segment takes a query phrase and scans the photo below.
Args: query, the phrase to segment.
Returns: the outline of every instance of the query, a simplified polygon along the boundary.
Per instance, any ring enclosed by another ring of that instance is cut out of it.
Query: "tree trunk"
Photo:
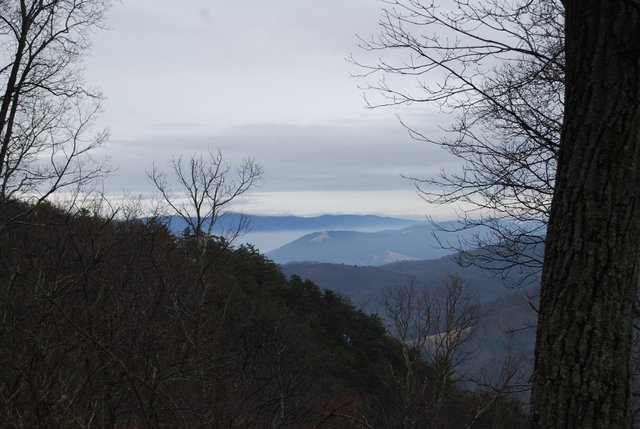
[[[637,282],[640,237],[640,29],[636,0],[566,0],[566,72],[565,115],[555,190],[548,229],[543,274],[532,401],[534,428],[630,428],[630,359],[633,306]]]

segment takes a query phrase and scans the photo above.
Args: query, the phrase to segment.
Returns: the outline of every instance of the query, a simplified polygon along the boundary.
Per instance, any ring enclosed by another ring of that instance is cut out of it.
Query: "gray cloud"
[[[146,190],[148,185],[140,179],[153,162],[162,168],[171,156],[182,154],[189,156],[193,153],[219,149],[230,162],[236,162],[246,157],[252,157],[265,168],[263,191],[358,191],[405,189],[412,186],[401,174],[419,176],[433,174],[451,162],[450,156],[439,148],[411,139],[398,123],[379,124],[363,122],[347,125],[298,126],[294,125],[258,124],[235,127],[225,133],[197,135],[179,132],[181,127],[168,127],[174,130],[171,134],[112,143],[113,162],[119,165],[119,170],[111,181],[111,187],[128,185],[131,190]]]
[[[86,65],[88,81],[102,88],[107,97],[103,121],[111,128],[113,138],[99,154],[110,156],[118,170],[107,183],[107,190],[116,193],[124,189],[134,193],[151,191],[144,172],[154,163],[164,167],[170,156],[219,148],[230,162],[236,162],[247,156],[254,157],[265,169],[264,185],[255,201],[264,201],[266,194],[285,196],[309,192],[341,192],[350,194],[384,192],[413,192],[411,183],[399,175],[422,176],[433,174],[443,167],[455,167],[455,162],[442,150],[411,139],[394,117],[397,112],[434,137],[441,134],[437,124],[448,119],[420,106],[397,109],[365,111],[357,81],[348,76],[356,71],[344,58],[356,49],[356,33],[365,36],[376,34],[378,17],[383,3],[369,0],[325,0],[321,2],[306,0],[249,0],[238,2],[215,0],[135,0],[115,5],[109,24],[114,30],[96,34],[94,50]]]

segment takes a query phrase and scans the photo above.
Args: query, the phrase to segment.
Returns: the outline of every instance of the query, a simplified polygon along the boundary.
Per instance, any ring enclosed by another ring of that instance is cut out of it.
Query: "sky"
[[[367,80],[351,76],[363,72],[347,60],[349,54],[366,60],[366,53],[359,49],[357,35],[367,38],[376,35],[383,3],[377,0],[256,0],[234,1],[208,0],[124,0],[115,4],[108,15],[109,30],[97,32],[92,38],[93,47],[85,62],[86,82],[101,89],[105,96],[101,125],[110,128],[111,138],[101,151],[117,169],[104,185],[108,194],[152,195],[153,189],[145,174],[153,164],[168,171],[167,162],[172,156],[219,150],[231,164],[250,156],[265,169],[261,184],[239,200],[234,208],[252,214],[290,214],[307,216],[331,213],[373,214],[414,217],[454,218],[451,208],[428,206],[418,195],[412,182],[400,176],[426,177],[456,164],[442,149],[412,139],[397,119],[398,115],[430,136],[441,135],[440,125],[450,119],[428,106],[412,106],[400,108],[366,109],[361,87]]]

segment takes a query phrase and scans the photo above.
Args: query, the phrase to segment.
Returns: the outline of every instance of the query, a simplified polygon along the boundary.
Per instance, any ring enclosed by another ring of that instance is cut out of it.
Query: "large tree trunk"
[[[548,228],[543,275],[533,392],[533,419],[535,428],[630,428],[630,358],[633,309],[638,273],[640,234],[640,29],[636,0],[566,0],[566,83],[565,116],[555,191]]]

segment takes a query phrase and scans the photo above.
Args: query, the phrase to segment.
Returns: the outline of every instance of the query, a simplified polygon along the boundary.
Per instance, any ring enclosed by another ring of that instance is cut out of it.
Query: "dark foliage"
[[[401,345],[387,334],[378,318],[356,309],[346,298],[296,277],[287,280],[276,265],[251,247],[231,248],[210,236],[207,258],[215,258],[214,269],[202,272],[193,236],[175,237],[160,221],[120,220],[83,210],[73,213],[42,203],[21,223],[7,225],[0,238],[0,427],[68,428],[73,427],[189,427],[290,428],[396,427],[395,391],[388,388],[390,378],[403,377]],[[525,418],[518,405],[500,400],[487,409],[483,396],[451,386],[445,409],[454,418],[430,423],[442,427],[461,427],[475,420],[475,427],[498,428],[509,422],[522,424]],[[25,207],[1,206],[2,217]],[[433,371],[426,363],[419,370]]]

